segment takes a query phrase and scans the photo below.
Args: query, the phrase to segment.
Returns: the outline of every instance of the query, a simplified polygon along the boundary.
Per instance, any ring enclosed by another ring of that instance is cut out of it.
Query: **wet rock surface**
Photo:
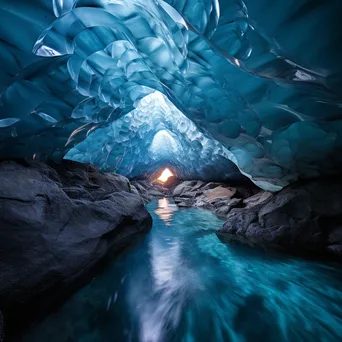
[[[261,190],[249,184],[237,185],[222,183],[205,183],[201,181],[185,181],[174,188],[172,195],[176,203],[180,208],[197,207],[211,210],[219,217],[225,220],[225,224],[219,231],[223,236],[260,245],[274,247],[300,254],[333,255],[342,258],[342,181],[338,178],[332,178],[298,182],[276,193]]]
[[[314,253],[318,255],[332,254],[342,258],[342,181],[338,178],[329,178],[295,183],[274,194],[263,192],[243,201],[244,207],[232,209],[228,215],[224,225],[219,232],[232,237],[241,238],[260,245],[274,246],[300,253]]]
[[[232,208],[243,207],[243,201],[251,197],[255,194],[264,194],[257,187],[252,184],[232,185],[225,183],[212,182],[206,183],[202,181],[185,181],[176,186],[173,191],[172,194],[176,204],[180,207],[199,207],[208,209],[214,211],[220,218],[226,218]]]
[[[156,199],[166,197],[170,197],[172,193],[172,190],[158,183],[153,183],[147,180],[136,180],[131,182],[132,186],[132,192],[140,195],[143,200],[145,204],[154,199]]]
[[[113,174],[102,174],[92,166],[66,161],[59,165],[53,164],[49,165],[33,161],[5,161],[0,163],[0,248],[1,252],[0,265],[0,310],[2,310],[6,325],[19,331],[19,325],[23,325],[51,307],[62,303],[63,299],[88,281],[105,262],[130,243],[133,238],[150,229],[152,220],[139,195],[134,194],[127,178]],[[3,325],[0,314],[0,332]]]
[[[4,340],[4,324],[2,312],[0,310],[0,342],[3,342]]]

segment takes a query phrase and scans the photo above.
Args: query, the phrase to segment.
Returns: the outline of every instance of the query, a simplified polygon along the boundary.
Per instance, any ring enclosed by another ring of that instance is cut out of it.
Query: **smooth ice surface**
[[[199,173],[206,172],[208,179],[214,162],[219,170],[233,163],[259,186],[269,189],[276,190],[300,177],[305,178],[340,172],[342,163],[342,101],[342,52],[341,1],[284,0],[166,0],[18,0],[14,1],[0,0],[0,66],[0,157],[33,157],[41,159],[62,159],[73,148],[83,150],[77,158],[99,160],[103,168],[110,170],[115,163],[109,157],[107,165],[103,165],[102,154],[107,145],[91,150],[95,134],[106,133],[137,109],[142,99],[158,92],[165,95],[213,144],[223,145],[229,152],[225,160],[215,155],[202,158],[201,143],[196,139],[184,153],[197,153],[202,164]],[[139,155],[132,150],[142,136],[147,140],[141,153],[149,157],[148,149],[158,129],[148,123],[153,132],[135,131],[132,141],[123,145],[117,143],[115,149],[125,156],[126,174],[140,174],[146,172]],[[173,156],[169,162],[176,160],[188,171],[187,177],[195,177],[198,166],[178,156]],[[185,139],[176,128],[169,132],[177,145]],[[131,134],[123,130],[121,140],[125,140]],[[108,143],[114,146],[117,138]],[[222,177],[231,172],[229,167]],[[92,156],[85,157],[92,150]]]
[[[102,342],[124,341],[139,342],[256,342],[311,342],[315,341],[334,342],[342,340],[342,274],[339,266],[311,262],[263,251],[239,244],[223,244],[214,232],[223,223],[210,212],[198,209],[177,210],[177,206],[166,199],[161,199],[147,205],[153,217],[153,227],[149,235],[116,260],[106,271],[77,293],[57,312],[49,316],[42,322],[32,327],[21,342],[67,342],[71,341]]]

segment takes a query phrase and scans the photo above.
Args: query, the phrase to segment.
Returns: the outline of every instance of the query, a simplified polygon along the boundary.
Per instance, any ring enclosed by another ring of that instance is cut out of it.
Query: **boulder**
[[[187,207],[185,208],[192,207],[193,205],[193,201],[189,200],[185,200],[179,203],[177,203],[177,206],[181,208],[183,207],[183,208]]]
[[[246,208],[251,208],[260,204],[268,200],[273,194],[270,192],[264,191],[260,191],[260,192],[244,200],[243,203]]]
[[[184,183],[179,183],[181,184],[177,185],[173,191],[172,196],[175,197],[180,197],[186,186],[185,187]]]
[[[260,188],[253,184],[248,183],[250,182],[245,182],[245,184],[243,185],[238,185],[234,186],[236,189],[237,190],[235,196],[239,198],[246,199],[260,192]]]
[[[202,187],[204,184],[204,182],[200,181],[185,181],[176,186],[176,187],[173,191],[172,197],[178,197],[183,196],[184,193],[190,193],[195,191]]]
[[[140,197],[130,192],[127,179],[117,175],[100,173],[94,167],[66,161],[59,165],[53,164],[49,166],[40,162],[10,162],[0,162],[0,248],[1,252],[0,265],[0,306],[6,321],[6,326],[16,326],[29,320],[58,304],[70,294],[91,279],[97,270],[116,253],[130,242],[132,238],[150,229],[152,220]]]
[[[206,198],[209,202],[213,200],[218,198],[223,199],[221,198],[226,198],[230,199],[236,193],[236,189],[234,188],[228,188],[220,186],[219,186],[211,190],[209,190],[206,194]]]
[[[150,197],[150,198],[154,198],[154,197],[158,198],[165,197],[165,194],[155,189],[150,189],[148,192],[148,193]]]
[[[0,310],[0,342],[3,342],[4,340],[4,324],[2,312]]]
[[[215,188],[219,186],[222,186],[222,183],[214,182],[210,182],[206,184],[202,187],[203,192],[205,190],[210,190]]]
[[[145,182],[139,181],[133,181],[131,186],[132,192],[140,195],[144,202],[145,203],[149,202],[149,194],[147,188],[144,187],[146,186]]]
[[[175,188],[180,182],[180,180],[175,176],[171,176],[162,184],[165,188],[170,189]]]
[[[169,197],[171,192],[171,190],[167,188],[165,188],[162,184],[158,183],[152,183],[146,180],[136,180],[131,183],[138,192],[143,199],[145,203],[146,203],[154,199],[158,199],[164,197]]]
[[[227,201],[224,201],[220,202],[220,205],[216,207],[215,214],[220,217],[226,217],[230,211],[234,208],[237,208],[242,206],[242,199],[236,198],[234,198]]]
[[[303,182],[299,182],[287,187],[275,194],[271,195],[264,193],[250,201],[245,208],[232,209],[224,225],[218,232],[234,237],[242,238],[258,244],[275,246],[301,253],[313,252],[315,254],[321,254],[331,253],[342,257],[342,180],[338,178],[330,178],[328,179],[319,179]]]

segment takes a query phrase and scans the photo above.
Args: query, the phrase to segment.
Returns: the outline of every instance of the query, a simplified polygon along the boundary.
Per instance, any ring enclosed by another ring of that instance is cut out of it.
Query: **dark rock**
[[[154,199],[156,199],[164,197],[169,197],[171,193],[171,190],[166,188],[162,185],[158,183],[152,183],[148,181],[144,180],[139,180],[131,182],[134,188],[135,188],[143,199],[145,203],[146,203]]]
[[[241,207],[243,202],[242,203],[242,199],[238,198],[231,198],[233,199],[229,199],[231,200],[227,203],[229,207],[233,209],[234,208],[236,208]]]
[[[215,214],[216,212],[217,216],[224,217],[226,217],[228,214],[233,208],[237,208],[242,206],[242,199],[234,198],[228,201],[224,201],[220,202],[220,205],[216,207]]]
[[[256,194],[244,200],[243,203],[246,207],[247,208],[251,208],[264,202],[268,200],[273,194],[270,192],[265,191],[261,191]]]
[[[5,337],[4,334],[4,322],[2,313],[0,310],[0,342],[3,342]]]
[[[182,197],[185,198],[195,198],[199,197],[202,193],[201,191],[188,191],[190,192],[185,191],[182,193]]]
[[[342,257],[342,243],[338,244],[332,244],[327,247],[328,251],[335,255],[339,257]]]
[[[140,194],[136,187],[132,185],[131,186],[131,191],[132,193],[137,195],[140,196]]]
[[[175,188],[173,192],[173,196],[177,205],[181,204],[181,206],[191,206],[203,208],[208,209],[213,211],[217,210],[219,216],[226,215],[234,205],[232,206],[229,205],[231,199],[237,192],[236,188],[231,187],[226,184],[211,182],[206,184],[201,181],[185,181],[180,184]],[[220,212],[216,209],[226,206],[226,208],[221,210]],[[237,203],[241,203],[240,198]]]
[[[82,187],[80,186],[73,186],[71,187],[63,187],[62,190],[66,193],[69,198],[74,199],[81,199],[79,198],[86,199],[92,201],[96,200],[95,199],[89,192]]]
[[[261,199],[266,193],[260,194],[259,199],[250,202],[246,208],[234,209],[228,214],[227,220],[219,232],[233,236],[245,238],[254,243],[265,245],[272,245],[301,252],[330,253],[341,255],[342,235],[342,180],[337,178],[321,179],[297,183],[287,187],[263,201]]]
[[[217,199],[221,199],[225,198],[229,199],[234,196],[235,192],[236,194],[236,190],[235,188],[218,186],[218,187],[215,188],[205,193],[206,197],[206,200],[210,202],[211,201]]]
[[[186,187],[184,184],[185,183],[180,183],[173,191],[172,196],[175,197],[179,197],[183,194],[182,193]]]
[[[152,220],[140,197],[130,192],[127,178],[111,174],[102,174],[92,167],[72,162],[65,161],[60,165],[48,165],[38,162],[31,162],[26,166],[13,162],[0,162],[0,248],[1,252],[0,265],[0,307],[8,324],[15,327],[19,322],[23,324],[58,303],[89,280],[104,261],[124,247],[136,236],[150,229]]]
[[[148,191],[148,193],[151,198],[158,197],[165,197],[165,194],[157,190],[153,189],[152,189]]]
[[[189,201],[183,201],[177,204],[178,207],[192,207],[193,205],[193,201],[189,200],[191,201],[187,200]]]
[[[177,197],[175,198],[174,199],[174,200],[178,207],[190,207],[194,205],[194,200],[190,198],[185,198]]]
[[[227,203],[229,200],[228,201],[223,198],[217,198],[219,199],[215,199],[213,203],[213,201],[208,202],[212,204],[213,204],[214,207],[218,209],[219,208],[227,205]]]
[[[163,183],[163,187],[168,188],[166,189],[171,189],[175,187],[179,184],[180,184],[180,180],[175,176],[171,176]]]
[[[50,179],[54,180],[57,179],[59,183],[63,183],[63,188],[69,188],[73,189],[76,187],[83,189],[91,194],[94,199],[101,198],[104,193],[110,193],[122,191],[131,192],[129,187],[130,183],[127,178],[117,174],[111,173],[104,174],[99,172],[94,166],[79,163],[71,161],[65,161],[60,164],[53,164],[42,166],[41,162],[39,168],[44,169]],[[34,162],[31,162],[32,166],[38,165]]]
[[[222,186],[222,183],[214,182],[210,182],[206,184],[205,184],[202,189],[204,192],[204,190],[208,190],[213,189],[219,186]]]
[[[194,200],[193,201],[193,206],[196,207],[206,209],[213,211],[215,210],[215,209],[214,205],[213,205],[208,202],[204,200],[202,195],[201,197]]]
[[[145,203],[149,202],[149,194],[147,188],[143,187],[146,186],[147,186],[144,181],[133,181],[131,184],[131,188],[133,193],[137,193],[140,195],[144,202]]]
[[[197,190],[203,186],[204,184],[204,182],[200,181],[185,181],[176,186],[176,187],[173,191],[173,192],[172,196],[176,197],[183,196],[183,194],[191,192],[189,193],[191,193]]]
[[[243,186],[242,185],[238,185],[234,188],[236,188],[236,194],[235,196],[239,198],[246,199],[260,192],[260,188],[256,186],[253,184],[247,184]]]
[[[197,180],[193,186],[192,185],[192,190],[194,191],[199,189],[202,188],[205,183],[202,181],[198,180],[198,182]]]

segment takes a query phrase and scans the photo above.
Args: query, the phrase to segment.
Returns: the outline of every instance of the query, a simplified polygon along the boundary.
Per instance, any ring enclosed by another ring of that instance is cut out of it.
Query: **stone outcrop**
[[[166,197],[170,197],[171,193],[171,190],[165,187],[158,183],[153,183],[147,180],[134,180],[136,181],[132,181],[132,191],[137,194],[139,194],[145,203],[147,203],[152,200],[155,199]]]
[[[232,186],[228,184],[213,182],[206,183],[202,181],[184,181],[174,188],[172,195],[176,204],[180,207],[199,207],[208,209],[214,211],[220,218],[225,218],[233,208],[244,206],[243,201],[251,197],[260,190],[252,184],[236,185]]]
[[[272,246],[299,254],[332,255],[342,257],[342,181],[338,178],[332,178],[298,182],[285,188],[277,193],[262,191],[250,184],[235,185],[220,183],[205,183],[201,181],[184,181],[173,190],[173,196],[176,203],[180,208],[197,207],[209,209],[226,222],[218,232],[227,237],[266,246]]]
[[[244,201],[244,207],[232,209],[229,214],[224,225],[219,232],[229,236],[247,240],[260,245],[274,246],[300,253],[333,254],[342,257],[342,181],[338,177],[328,179],[320,179],[303,182],[299,182],[285,188],[278,193],[272,194],[265,192],[254,196]]]
[[[0,310],[0,342],[3,342],[4,340],[4,324],[2,312]]]
[[[0,165],[0,248],[1,252],[0,265],[0,309],[4,315],[6,326],[24,323],[40,314],[50,307],[61,303],[63,299],[88,281],[102,265],[127,244],[136,236],[151,229],[152,220],[140,197],[133,193],[129,181],[124,177],[113,174],[102,174],[92,166],[66,161],[59,165],[49,165],[33,161],[2,161]]]
[[[175,175],[171,176],[161,185],[165,188],[168,189],[172,189],[176,187],[181,181],[175,176],[173,176]]]

